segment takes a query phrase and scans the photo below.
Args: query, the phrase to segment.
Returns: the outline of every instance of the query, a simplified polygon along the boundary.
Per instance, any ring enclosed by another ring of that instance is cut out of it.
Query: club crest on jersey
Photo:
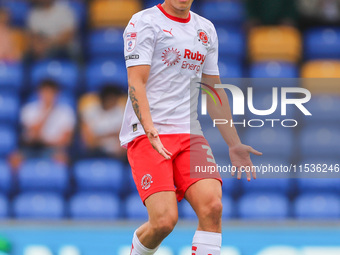
[[[209,44],[209,37],[207,33],[202,29],[199,29],[197,32],[198,41],[199,41],[200,43],[201,41],[204,46],[208,46]]]
[[[164,50],[162,54],[162,61],[165,62],[163,63],[168,65],[166,66],[171,66],[177,64],[181,60],[181,56],[180,52],[176,49],[172,48],[167,48],[169,49]]]
[[[150,188],[151,184],[153,183],[152,178],[153,177],[149,174],[147,174],[143,176],[141,181],[142,189],[146,190]]]
[[[137,32],[130,32],[132,33],[127,33],[126,36],[126,50],[129,52],[133,51],[134,47],[135,49],[137,38]]]

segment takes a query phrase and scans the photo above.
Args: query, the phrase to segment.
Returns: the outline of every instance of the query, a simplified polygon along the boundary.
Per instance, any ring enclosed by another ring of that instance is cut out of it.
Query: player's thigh
[[[213,209],[218,215],[222,209],[222,201],[221,203],[222,195],[222,190],[221,181],[218,179],[201,179],[190,186],[187,190],[185,194],[185,198],[191,205],[194,210],[198,216],[203,215],[209,214]]]
[[[157,226],[172,228],[177,222],[178,218],[178,211],[176,195],[174,191],[161,191],[163,192],[158,192],[151,195],[145,200],[145,204],[147,208],[149,216],[149,221],[152,225]]]
[[[154,150],[151,145],[146,136],[136,138],[129,146],[128,149],[128,158],[131,168],[134,181],[139,194],[143,202],[150,196],[156,193],[164,191],[175,191],[173,177],[173,168],[171,160],[167,160]]]
[[[217,179],[220,184],[219,185],[220,187],[222,181],[219,174],[216,170],[216,164],[212,155],[210,147],[207,141],[203,136],[194,135],[186,136],[182,136],[183,149],[179,155],[175,158],[174,163],[174,177],[176,188],[177,197],[179,201],[186,196],[187,190],[193,186],[198,182],[203,179]],[[212,169],[215,171],[206,171],[206,169]]]

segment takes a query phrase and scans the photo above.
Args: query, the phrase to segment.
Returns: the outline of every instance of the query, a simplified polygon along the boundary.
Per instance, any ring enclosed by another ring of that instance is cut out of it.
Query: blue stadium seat
[[[19,110],[20,104],[18,95],[16,93],[6,92],[0,92],[0,122],[5,122],[9,121],[13,123],[16,121],[19,115]]]
[[[86,79],[87,77],[87,87],[89,91],[97,91],[102,86],[108,83],[117,85],[123,89],[127,90],[127,73],[124,61],[114,61],[108,60],[106,61],[94,61],[89,64],[87,68]]]
[[[223,193],[229,196],[236,194],[240,191],[239,181],[234,177],[232,177],[230,172],[224,173],[224,172],[220,174],[223,182],[222,187],[222,189]],[[226,166],[228,166],[227,164]]]
[[[249,145],[260,151],[265,155],[269,157],[271,156],[280,157],[282,160],[291,159],[292,155],[294,155],[294,147],[295,141],[294,134],[292,129],[285,128],[279,128],[264,127],[260,128],[251,128],[247,129],[244,135],[243,140],[244,143]]]
[[[201,127],[203,131],[207,130],[212,127],[213,127],[213,122],[209,115],[204,116],[200,114],[201,112],[201,102],[199,98],[198,106],[198,110],[199,114],[198,118],[200,122]]]
[[[299,72],[297,66],[291,63],[285,62],[269,61],[271,62],[256,62],[250,66],[250,77],[253,78],[297,78],[299,74]],[[269,83],[264,83],[262,82],[258,84],[261,85],[266,85],[270,84],[270,87],[274,87],[272,86],[278,87],[277,83],[273,84],[273,82]],[[267,87],[269,86],[264,86]]]
[[[148,213],[146,207],[144,206],[142,201],[138,193],[134,193],[132,194],[126,198],[125,203],[126,215],[128,219],[134,219],[143,220],[147,220],[148,218]]]
[[[5,1],[4,6],[4,7],[9,10],[11,18],[11,24],[15,26],[24,27],[26,24],[26,22],[30,8],[28,1],[22,0],[19,0],[15,1]]]
[[[238,212],[240,217],[244,219],[274,219],[279,220],[287,218],[289,213],[289,202],[286,196],[281,194],[270,193],[266,192],[267,193],[256,193],[246,194],[239,199],[238,204]]]
[[[256,176],[257,176],[256,180],[249,182],[245,180],[245,179],[241,181],[242,187],[246,192],[251,191],[274,191],[277,193],[288,194],[292,189],[292,180],[290,179],[292,174],[289,170],[293,171],[291,166],[291,162],[290,158],[281,157],[280,155],[273,156],[264,154],[263,156],[257,156],[253,155],[251,156],[252,162],[257,171]]]
[[[133,178],[132,173],[132,171],[130,165],[128,165],[127,167],[126,165],[125,172],[126,184],[124,188],[126,192],[130,193],[135,192],[137,192],[136,185]]]
[[[338,127],[333,127],[324,125],[322,126],[318,126],[313,126],[304,128],[300,131],[301,133],[298,138],[299,138],[300,153],[305,157],[340,157],[340,132]]]
[[[196,214],[187,200],[183,199],[178,205],[179,215],[181,218],[186,219],[197,219],[197,218]]]
[[[161,3],[161,4],[165,1],[159,0],[145,0],[144,3],[145,8],[150,8]]]
[[[234,206],[235,206],[233,201],[230,196],[224,195],[222,198],[223,209],[222,214],[222,218],[225,219],[229,219],[234,216]],[[179,210],[180,216],[184,218],[185,219],[197,219],[197,218],[196,214],[187,200],[183,199],[178,205],[179,206]]]
[[[310,30],[305,33],[305,57],[308,59],[340,59],[340,29],[330,28],[315,28]]]
[[[310,101],[305,104],[305,106],[312,114],[312,116],[306,116],[304,115],[303,119],[305,123],[311,124],[326,123],[336,125],[340,120],[340,96],[328,94],[320,94],[318,95],[313,95]]]
[[[74,174],[78,189],[83,190],[102,190],[113,191],[117,193],[120,192],[123,187],[124,170],[122,162],[117,160],[105,159],[90,159],[77,162],[74,167]]]
[[[0,195],[0,219],[3,219],[8,217],[9,213],[9,204],[7,199],[8,198],[1,194]]]
[[[313,174],[308,172],[304,173],[300,173],[296,181],[297,181],[298,188],[300,192],[322,192],[326,191],[333,192],[340,192],[340,179],[336,177],[338,174],[336,167],[340,168],[339,164],[340,164],[337,157],[333,158],[319,157],[312,157],[308,158],[304,158],[300,161],[298,165],[303,167],[307,169],[307,166],[312,172],[314,167],[316,172],[322,169],[328,172],[321,172]]]
[[[243,70],[242,66],[240,62],[226,61],[225,60],[221,58],[218,63],[220,75],[221,78],[242,78],[243,76]]]
[[[221,164],[226,164],[228,159],[228,149],[227,145],[223,139],[223,138],[219,132],[218,128],[213,126],[204,130],[204,136],[208,142],[212,150],[215,159],[220,159],[223,157],[225,157],[222,162],[218,162]]]
[[[7,193],[11,190],[12,186],[12,175],[10,167],[6,161],[4,160],[0,160],[0,191],[4,193]]]
[[[223,27],[219,27],[218,29],[217,27],[217,32],[219,40],[219,56],[221,59],[225,59],[237,61],[241,62],[243,59],[246,51],[245,48],[245,42],[246,42],[244,34],[239,30],[231,29],[227,29]]]
[[[61,219],[65,214],[65,207],[63,198],[60,195],[52,193],[43,193],[29,192],[27,193],[23,193],[19,195],[14,199],[13,204],[13,208],[15,217],[21,219]]]
[[[124,60],[124,50],[123,31],[120,29],[110,28],[108,29],[93,30],[89,35],[87,40],[88,50],[89,55],[91,59],[112,57],[112,58]]]
[[[2,62],[0,62],[0,90],[4,91],[5,90],[11,90],[18,91],[22,87],[23,77],[23,69],[21,65],[19,64],[6,64]]]
[[[335,191],[339,191],[340,187],[340,179],[334,178],[299,178],[297,179],[298,185],[298,189],[299,187],[300,192],[313,192],[317,191],[318,192],[329,191],[333,192]]]
[[[220,25],[224,26],[229,25],[240,25],[244,19],[245,15],[244,5],[243,5],[242,1],[220,1],[214,0],[212,1],[206,1],[201,4],[201,10],[202,16],[210,20],[216,25]]]
[[[80,1],[76,1],[72,0],[70,1],[68,1],[68,3],[72,10],[76,18],[76,19],[78,26],[79,27],[80,27],[86,24],[87,13],[87,9],[85,5],[86,4]]]
[[[36,64],[32,67],[31,80],[33,86],[38,86],[39,82],[47,78],[56,80],[64,89],[71,90],[75,90],[78,84],[79,78],[79,72],[78,67],[74,63],[66,61],[45,61]]]
[[[290,179],[291,175],[289,172],[283,172],[280,170],[277,172],[273,171],[276,169],[280,169],[287,166],[287,171],[290,167],[291,162],[288,158],[284,158],[279,155],[275,157],[271,156],[265,154],[265,155],[259,157],[257,156],[253,156],[251,157],[253,165],[261,172],[257,172],[257,179],[249,182],[245,179],[241,179],[241,184],[243,189],[246,193],[251,192],[273,192],[283,194],[288,194],[292,189],[292,179]],[[272,170],[272,173],[268,172]]]
[[[294,203],[294,208],[295,216],[300,219],[338,219],[340,216],[340,201],[339,197],[335,194],[331,193],[312,193],[310,194],[303,194],[297,197]]]
[[[121,209],[119,197],[114,195],[110,193],[91,193],[85,192],[83,193],[79,193],[73,196],[70,200],[69,209],[70,207],[70,216],[74,219],[96,219],[100,220],[105,219],[109,220],[116,219],[121,215]]]
[[[27,159],[22,165],[18,173],[19,186],[21,190],[42,190],[49,191],[64,192],[67,190],[69,183],[69,177],[68,170],[66,166],[47,159]]]
[[[289,180],[287,174],[287,178],[278,179],[276,178],[262,178],[262,179],[259,177],[255,180],[253,180],[249,182],[245,179],[242,179],[242,186],[246,193],[255,192],[273,192],[287,194],[290,188],[291,182],[290,178]],[[258,173],[257,176],[259,176],[260,175]]]
[[[234,211],[235,205],[235,204],[231,197],[224,194],[222,197],[223,210],[222,211],[222,219],[229,219],[233,217],[235,213]]]
[[[0,156],[6,156],[10,153],[14,151],[17,147],[17,134],[13,128],[14,127],[4,126],[6,125],[1,125],[0,128],[0,142],[1,140],[0,147]]]
[[[252,84],[253,90],[252,102],[253,106],[256,110],[268,110],[272,108],[273,102],[273,95],[275,99],[274,93],[272,92],[272,88],[268,87],[274,85],[272,79],[266,79],[268,81],[261,82],[265,79],[259,79],[261,80],[254,80],[254,83]],[[281,116],[282,113],[280,103],[280,99],[278,99],[278,104],[275,111],[269,115],[257,115],[251,112],[247,106],[245,110],[248,119],[259,119],[263,120],[268,119],[293,119],[296,113],[298,108],[294,105],[288,104],[286,108],[286,116]],[[281,97],[279,89],[278,91],[278,95],[276,99]],[[262,85],[262,88],[267,87],[265,91],[260,89]],[[280,122],[275,122],[275,124],[281,126]],[[275,82],[275,84],[277,87],[279,82]],[[267,123],[271,126],[271,121]],[[283,86],[288,85],[283,83]],[[285,123],[290,125],[291,123]],[[260,123],[256,123],[257,125]]]

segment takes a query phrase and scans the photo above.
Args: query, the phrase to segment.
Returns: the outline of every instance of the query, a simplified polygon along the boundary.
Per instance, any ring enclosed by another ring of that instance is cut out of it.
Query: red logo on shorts
[[[209,38],[207,34],[204,30],[200,29],[197,32],[198,37],[198,41],[203,42],[201,43],[205,46],[208,46],[209,42]]]
[[[149,174],[145,174],[147,175],[144,175],[141,181],[142,189],[146,190],[150,188],[151,184],[153,183],[152,178],[153,177]]]

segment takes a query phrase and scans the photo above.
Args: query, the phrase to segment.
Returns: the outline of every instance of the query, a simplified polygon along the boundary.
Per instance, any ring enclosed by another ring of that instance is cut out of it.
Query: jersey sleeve
[[[218,60],[218,39],[217,34],[215,28],[213,28],[213,31],[211,35],[211,46],[208,51],[207,54],[205,62],[203,68],[203,74],[212,75],[219,75]]]
[[[126,63],[126,67],[141,65],[151,65],[152,56],[154,51],[155,39],[156,38],[154,29],[150,22],[147,22],[147,20],[142,20],[141,16],[137,17],[133,16],[125,30],[123,35],[124,39],[124,54]]]

